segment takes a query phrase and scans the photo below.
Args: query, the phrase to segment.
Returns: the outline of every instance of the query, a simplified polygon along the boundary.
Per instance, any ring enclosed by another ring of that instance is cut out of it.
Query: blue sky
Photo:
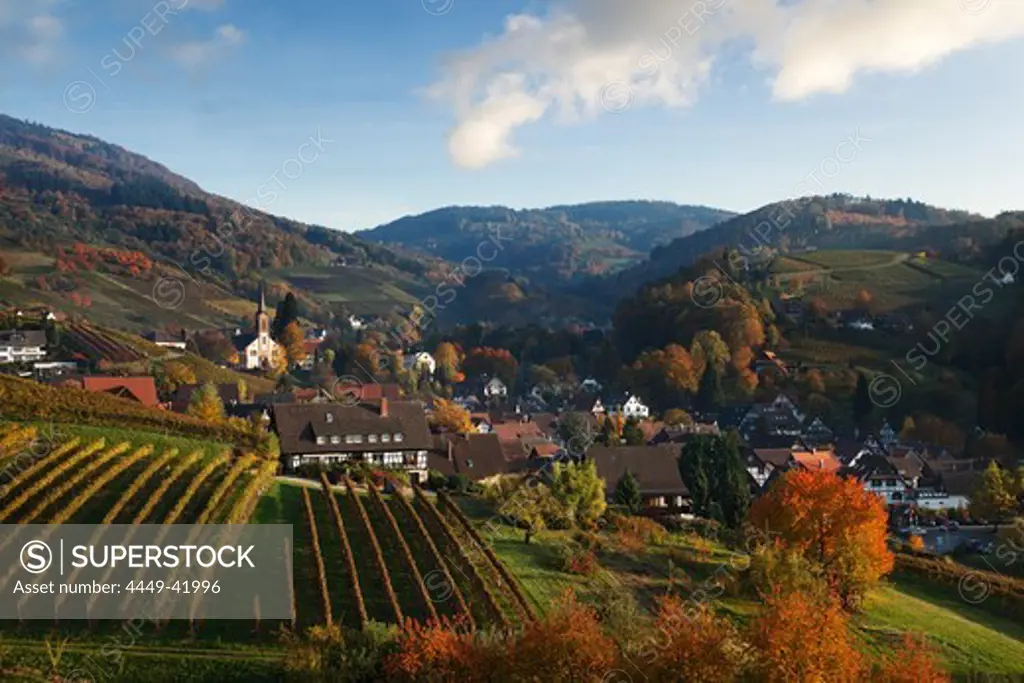
[[[213,192],[251,203],[275,172],[283,182],[266,211],[345,230],[366,228],[404,215],[452,204],[501,204],[526,207],[609,199],[664,199],[744,211],[800,193],[844,192],[916,199],[987,214],[1024,207],[1019,195],[1024,145],[1019,123],[1024,97],[1020,64],[1024,62],[1024,3],[1017,0],[807,0],[775,4],[773,0],[705,0],[715,10],[695,24],[687,3],[656,0],[567,0],[563,3],[488,0],[291,0],[127,0],[0,0],[0,112],[103,138],[160,162]],[[323,141],[314,161],[280,170],[312,136]],[[854,136],[859,147],[839,145]]]

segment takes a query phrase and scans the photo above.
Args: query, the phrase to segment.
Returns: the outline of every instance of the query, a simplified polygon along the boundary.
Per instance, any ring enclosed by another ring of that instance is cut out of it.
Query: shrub
[[[727,683],[739,679],[743,664],[739,655],[738,634],[729,620],[716,616],[706,604],[688,605],[673,595],[660,598],[654,638],[645,654],[644,673],[648,680],[670,680],[701,681],[705,683]]]
[[[600,566],[595,553],[589,548],[573,545],[559,546],[560,565],[559,569],[564,572],[582,576],[593,576],[598,570]]]
[[[462,494],[468,493],[472,485],[472,481],[464,474],[458,473],[448,477],[447,486],[453,491]]]
[[[432,469],[428,471],[427,483],[427,487],[432,490],[436,491],[444,489],[446,486],[448,479],[444,474],[437,470]]]

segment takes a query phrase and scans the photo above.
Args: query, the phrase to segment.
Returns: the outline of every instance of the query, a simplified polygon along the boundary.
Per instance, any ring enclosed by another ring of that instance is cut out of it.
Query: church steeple
[[[260,297],[257,312],[255,318],[257,335],[264,336],[269,334],[269,316],[266,309],[264,286],[261,280],[259,289]]]

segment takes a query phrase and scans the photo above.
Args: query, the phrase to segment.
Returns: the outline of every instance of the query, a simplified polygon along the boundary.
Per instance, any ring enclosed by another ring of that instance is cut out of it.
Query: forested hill
[[[500,266],[538,283],[553,284],[572,280],[580,276],[611,273],[645,258],[652,248],[682,236],[695,234],[735,215],[727,211],[701,206],[687,206],[666,202],[634,201],[612,201],[517,211],[507,207],[447,207],[416,216],[412,215],[358,234],[362,237],[387,244],[398,244],[452,261],[460,261],[475,252],[478,245],[496,230],[507,239]]]
[[[602,295],[627,295],[645,283],[669,276],[702,256],[735,247],[748,256],[758,252],[764,255],[814,249],[939,249],[954,235],[970,233],[976,220],[984,223],[983,217],[964,211],[943,209],[911,200],[886,200],[837,195],[814,197],[771,204],[749,213],[732,218],[710,229],[677,239],[652,251],[649,259],[599,283],[589,282],[587,287],[597,287]]]
[[[146,158],[93,137],[66,132],[0,115],[0,236],[5,247],[54,254],[57,248],[76,242],[140,251],[157,260],[171,260],[190,270],[194,268],[236,289],[251,289],[251,280],[260,270],[305,265],[323,265],[344,257],[347,263],[396,269],[404,275],[422,276],[431,264],[348,234],[250,210],[231,200],[207,193],[191,181]],[[223,228],[232,215],[243,218],[244,235],[225,236],[218,243],[209,233]]]

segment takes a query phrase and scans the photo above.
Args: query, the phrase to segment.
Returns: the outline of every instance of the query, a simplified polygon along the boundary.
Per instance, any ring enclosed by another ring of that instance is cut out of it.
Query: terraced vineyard
[[[487,626],[508,627],[533,618],[532,608],[520,600],[520,588],[488,549],[484,549],[460,520],[442,512],[421,490],[415,489],[411,501],[403,494],[384,495],[372,486],[363,494],[348,480],[338,487],[323,477],[318,488],[278,482],[259,505],[255,517],[256,522],[277,523],[290,520],[295,524],[294,585],[299,626],[336,623],[361,629],[369,621],[394,624],[410,618],[422,622],[437,618],[455,620],[470,629]]]
[[[517,583],[454,505],[442,495],[439,506],[418,487],[410,495],[382,494],[372,484],[364,491],[347,479],[335,486],[326,479],[304,485],[274,480],[277,463],[258,460],[254,455],[231,456],[227,449],[197,447],[201,442],[178,441],[172,444],[146,441],[147,433],[88,430],[58,438],[40,439],[36,428],[12,423],[0,428],[0,469],[6,473],[0,496],[0,523],[99,523],[134,524],[217,523],[280,523],[294,525],[293,590],[296,627],[338,623],[360,629],[371,621],[398,625],[408,619],[424,622],[436,619],[456,620],[467,628],[516,626],[535,618]],[[244,629],[230,632],[231,639],[248,640]]]

